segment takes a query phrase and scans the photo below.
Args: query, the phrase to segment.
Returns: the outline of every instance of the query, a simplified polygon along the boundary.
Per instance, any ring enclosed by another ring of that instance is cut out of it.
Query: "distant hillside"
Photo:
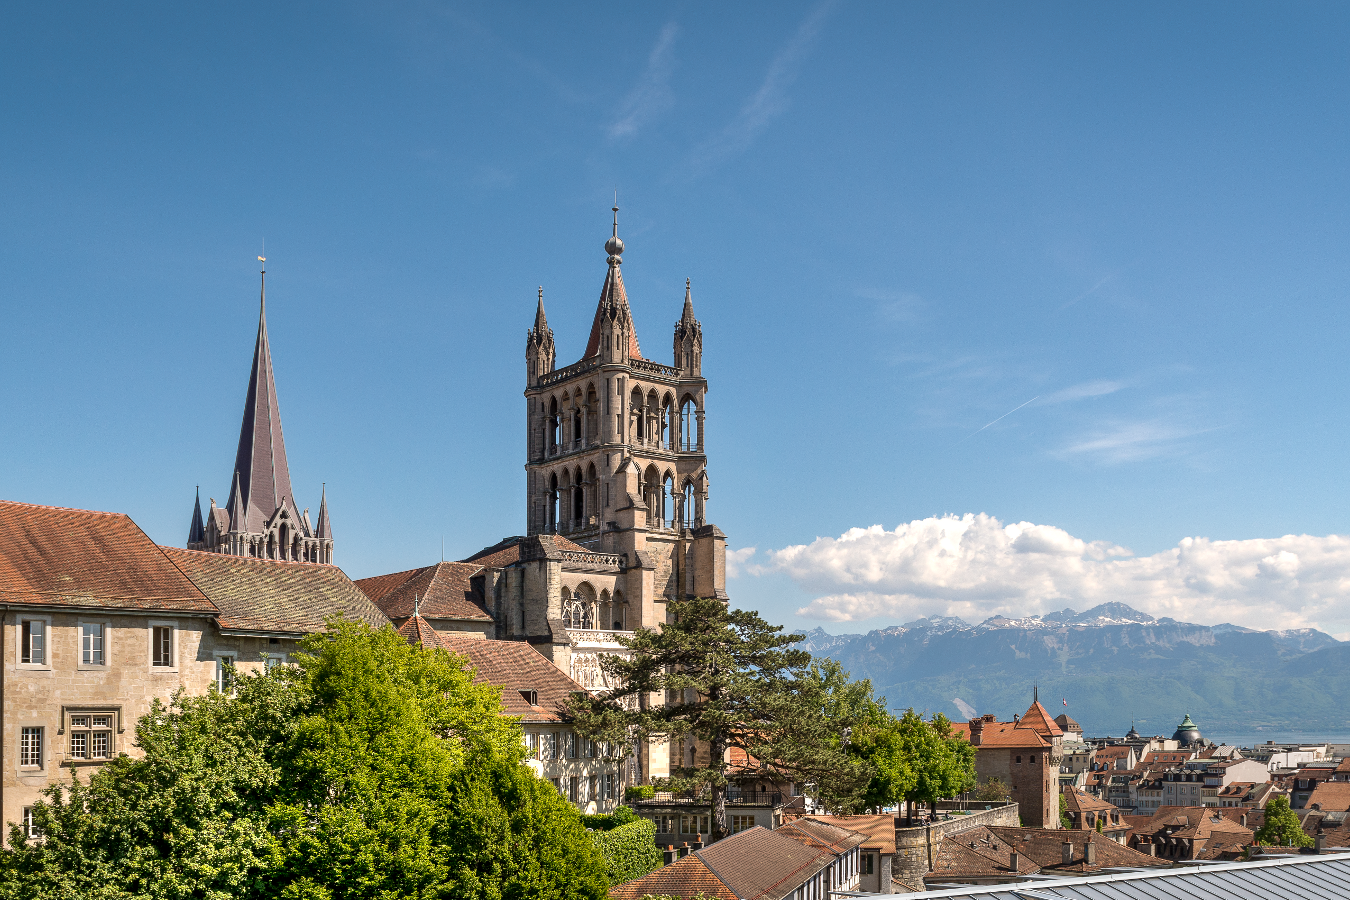
[[[1119,603],[1107,603],[1080,614],[1073,610],[1022,619],[992,618],[975,626],[952,617],[932,617],[859,635],[829,635],[819,628],[808,633],[802,645],[816,655],[837,658],[856,678],[869,678],[892,707],[924,709],[963,721],[970,709],[1007,719],[1030,705],[1033,684],[1039,684],[1041,701],[1055,715],[1066,711],[1092,735],[1124,734],[1134,716],[1142,733],[1170,733],[1188,711],[1203,731],[1350,731],[1350,646],[1316,630],[1258,631],[1228,624],[1207,626],[1155,618]]]

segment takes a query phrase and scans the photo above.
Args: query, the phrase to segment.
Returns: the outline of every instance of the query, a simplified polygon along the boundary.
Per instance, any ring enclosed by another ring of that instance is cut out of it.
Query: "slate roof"
[[[354,583],[390,618],[396,620],[411,617],[420,598],[420,615],[426,618],[440,618],[491,621],[491,617],[479,603],[471,584],[471,577],[482,570],[482,565],[458,562],[440,562],[430,566],[358,580]]]
[[[885,855],[896,853],[895,841],[896,817],[889,814],[870,814],[841,816],[819,815],[807,816],[806,818],[838,826],[864,835],[866,839],[861,846]]]
[[[1055,717],[1054,722],[1059,726],[1062,731],[1067,732],[1071,731],[1081,733],[1082,729],[1080,724],[1066,714],[1061,714]]]
[[[336,566],[260,559],[160,546],[160,551],[205,595],[219,612],[219,624],[222,629],[290,634],[300,634],[324,630],[327,617],[339,615],[381,628],[389,620]]]
[[[1085,874],[1104,868],[1156,866],[1168,866],[1171,862],[1153,857],[1128,847],[1094,831],[1088,831],[1000,826],[988,826],[991,832],[1033,862],[1044,872],[1064,873],[1071,872]],[[1066,866],[1063,862],[1062,847],[1067,839],[1073,846],[1073,862]],[[1085,860],[1085,846],[1088,842],[1094,845],[1096,857],[1095,865],[1089,867]]]
[[[300,510],[293,496],[285,450],[265,316],[265,290],[260,298],[260,317],[235,464],[237,482],[232,486],[227,508],[234,512],[238,500],[244,517],[242,531],[261,533],[268,518],[287,500],[293,510]]]
[[[212,602],[161,551],[127,515],[0,501],[0,603],[214,613]]]
[[[1325,781],[1318,784],[1305,804],[1305,808],[1311,808],[1316,804],[1320,805],[1320,810],[1328,812],[1350,810],[1350,782],[1337,782]]]

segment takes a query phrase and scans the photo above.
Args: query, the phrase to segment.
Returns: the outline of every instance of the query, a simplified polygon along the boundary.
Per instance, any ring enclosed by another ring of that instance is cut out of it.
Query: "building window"
[[[265,659],[264,663],[265,671],[270,672],[286,663],[286,654],[282,653],[269,652],[265,655]]]
[[[105,662],[105,625],[101,623],[81,623],[81,639],[82,653],[81,660],[83,665],[96,666],[103,666]]]
[[[602,799],[599,791],[599,778],[595,774],[588,777],[586,784],[586,791],[583,797],[583,802],[591,800],[598,800]]]
[[[1022,763],[1022,758],[1019,754],[1017,757],[1016,755],[1016,761],[1017,765]]]
[[[23,807],[22,814],[22,829],[25,836],[29,838],[42,838],[42,831],[36,826],[33,807]]]
[[[568,780],[568,799],[574,804],[578,802],[579,786],[579,776],[571,776]]]
[[[755,819],[753,815],[732,815],[732,833],[734,834],[746,830],[755,826]]]
[[[42,665],[46,663],[46,622],[42,620],[22,620],[21,625],[21,652],[20,661],[25,664]]]
[[[574,733],[569,732],[564,735],[565,750],[566,752],[566,758],[575,759],[577,755],[576,750],[576,737]]]
[[[235,664],[236,658],[235,654],[217,654],[216,660],[215,687],[223,693],[230,693],[233,689],[236,673]]]
[[[874,875],[874,855],[870,853],[864,855],[863,860],[863,874]]]
[[[43,751],[44,729],[41,725],[36,727],[22,727],[21,734],[19,760],[19,767],[43,767]]]
[[[710,833],[710,817],[706,815],[701,816],[695,815],[682,815],[680,825],[681,833],[695,835]]]
[[[538,748],[538,736],[534,733],[524,733],[524,741],[528,756],[536,756]]]
[[[657,833],[662,834],[675,834],[676,822],[675,816],[671,815],[658,815],[654,817]]]
[[[90,760],[105,760],[111,758],[113,750],[113,739],[112,726],[115,717],[111,714],[80,714],[70,718],[70,755],[71,759]]]
[[[604,775],[604,799],[608,800],[612,800],[616,799],[616,776],[612,773],[608,773]]]
[[[583,740],[583,756],[586,758],[594,758],[596,750],[596,743],[592,740]]]
[[[151,629],[152,649],[152,667],[172,667],[174,663],[173,641],[174,635],[174,629],[170,626],[155,626]]]

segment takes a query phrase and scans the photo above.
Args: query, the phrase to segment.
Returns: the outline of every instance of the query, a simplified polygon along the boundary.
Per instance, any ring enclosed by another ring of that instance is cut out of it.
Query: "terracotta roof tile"
[[[519,641],[492,640],[443,631],[437,633],[443,648],[466,657],[477,672],[477,680],[495,685],[501,689],[503,706],[507,715],[518,716],[528,723],[561,722],[567,720],[566,703],[569,694],[585,690],[529,644]],[[532,706],[526,701],[521,691],[537,692],[537,704]]]
[[[453,652],[453,644],[445,639],[421,616],[412,616],[398,629],[398,633],[407,639],[409,643],[427,648],[438,648]]]
[[[1019,727],[1030,728],[1047,737],[1052,737],[1062,736],[1063,732],[1042,704],[1035,700],[1018,722]]]
[[[179,611],[216,612],[210,601],[161,551],[127,515],[0,501],[0,599],[7,603]]]
[[[803,817],[780,827],[777,832],[792,838],[808,846],[828,850],[836,856],[866,843],[869,835],[842,826],[813,817]]]
[[[620,884],[610,889],[609,896],[618,900],[638,900],[649,895],[684,897],[696,896],[701,893],[719,900],[738,900],[737,895],[713,873],[696,853],[690,854],[641,878]]]
[[[780,900],[834,860],[834,854],[826,850],[810,846],[781,833],[783,829],[772,831],[756,826],[715,843],[696,853],[719,879],[744,900]]]
[[[391,620],[411,617],[420,599],[420,613],[423,617],[490,621],[491,617],[479,603],[469,580],[482,569],[482,565],[458,562],[440,562],[422,568],[359,580],[355,583]]]
[[[530,538],[519,536],[508,537],[497,543],[481,550],[463,561],[475,563],[482,567],[503,568],[520,561],[521,557],[521,545],[528,540],[537,539],[542,543],[549,544],[558,550],[588,553],[594,552],[559,535],[540,534]]]
[[[161,551],[206,595],[220,612],[221,628],[286,633],[305,633],[323,630],[328,617],[339,615],[379,628],[388,623],[388,619],[336,566],[238,557],[215,553],[162,547]]]
[[[934,868],[925,878],[925,882],[938,883],[960,879],[1006,877],[1012,875],[1011,858],[1014,847],[983,826],[978,826],[942,839],[934,861]],[[1022,856],[1018,861],[1017,874],[1024,875],[1035,874],[1041,870],[1029,857]]]
[[[1336,812],[1350,810],[1350,782],[1337,782],[1325,781],[1318,784],[1305,804],[1305,808],[1313,808],[1314,804],[1319,805],[1321,810],[1327,812]]]
[[[1133,866],[1168,866],[1171,862],[1153,857],[1125,846],[1101,834],[1074,830],[990,826],[989,830],[1044,870],[1086,872],[1110,867]],[[1065,867],[1062,858],[1062,847],[1067,838],[1074,847],[1074,862]],[[1095,845],[1096,863],[1090,868],[1083,862],[1086,842]]]
[[[867,838],[861,846],[870,849],[874,849],[883,854],[895,854],[895,837],[896,821],[895,816],[887,814],[871,814],[867,815],[836,816],[818,815],[805,817],[851,830],[862,834]]]
[[[1054,721],[1060,728],[1064,732],[1072,731],[1081,733],[1082,729],[1080,725],[1073,719],[1066,714],[1061,714],[1055,717]]]
[[[1076,812],[1092,812],[1097,813],[1104,812],[1108,813],[1118,812],[1118,808],[1112,804],[1074,787],[1065,787],[1061,792],[1066,804],[1067,811]]]

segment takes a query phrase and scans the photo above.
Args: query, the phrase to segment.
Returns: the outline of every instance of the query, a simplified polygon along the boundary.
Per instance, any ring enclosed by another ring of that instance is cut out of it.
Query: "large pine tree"
[[[730,609],[717,599],[693,599],[668,603],[668,623],[656,629],[641,629],[622,641],[632,656],[609,655],[601,664],[618,687],[597,698],[583,692],[573,696],[572,709],[578,728],[593,737],[611,740],[667,738],[673,742],[690,737],[708,748],[706,763],[672,765],[667,785],[672,791],[706,789],[712,813],[712,836],[715,841],[728,833],[726,796],[733,779],[747,781],[768,776],[812,784],[850,778],[865,784],[867,772],[841,747],[841,722],[825,714],[829,701],[822,680],[810,677],[811,654],[792,646],[803,638],[766,623],[756,612]],[[731,762],[728,750],[743,751]]]

